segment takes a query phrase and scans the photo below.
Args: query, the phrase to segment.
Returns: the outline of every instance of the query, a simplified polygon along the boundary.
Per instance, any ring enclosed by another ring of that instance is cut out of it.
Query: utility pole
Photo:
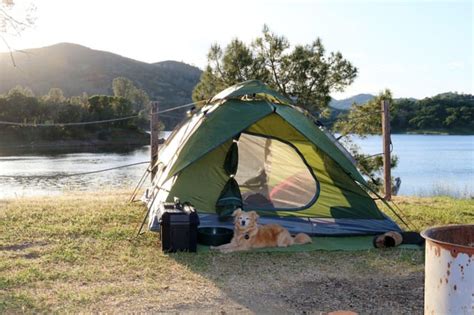
[[[388,100],[382,100],[381,105],[382,109],[381,113],[382,117],[382,126],[383,148],[383,157],[384,179],[384,190],[385,194],[384,199],[390,201],[392,196],[391,173],[391,164],[390,147],[391,143],[390,136],[390,114],[389,107],[390,105]]]
[[[157,172],[157,166],[156,166],[158,159],[159,125],[158,115],[159,109],[159,102],[153,101],[151,104],[150,133],[151,157],[150,165],[151,169],[151,180],[152,182]]]

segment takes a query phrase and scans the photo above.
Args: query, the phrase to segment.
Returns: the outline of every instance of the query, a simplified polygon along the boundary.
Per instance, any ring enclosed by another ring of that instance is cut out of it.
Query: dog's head
[[[239,208],[233,212],[234,222],[235,228],[239,230],[248,230],[252,229],[256,227],[259,216],[255,211],[245,212],[243,211]]]

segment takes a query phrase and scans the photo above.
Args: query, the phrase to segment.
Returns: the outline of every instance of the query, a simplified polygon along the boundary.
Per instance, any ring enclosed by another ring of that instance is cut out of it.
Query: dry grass
[[[137,239],[132,238],[134,231],[141,219],[144,208],[138,204],[126,204],[128,192],[110,192],[105,195],[87,193],[63,196],[0,201],[0,313],[69,312],[117,312],[196,311],[219,312],[307,312],[326,311],[341,308],[370,312],[382,312],[388,310],[399,313],[422,311],[423,255],[421,251],[399,250],[352,252],[260,253],[221,254],[211,253],[165,255],[159,251],[156,235],[148,233]],[[472,221],[474,212],[473,201],[444,198],[399,198],[400,203],[411,218],[421,226]]]

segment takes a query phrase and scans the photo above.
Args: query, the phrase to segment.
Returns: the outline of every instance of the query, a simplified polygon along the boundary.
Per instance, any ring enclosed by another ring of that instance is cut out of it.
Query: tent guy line
[[[68,123],[50,123],[52,124],[46,123],[22,123],[16,122],[0,121],[0,125],[11,125],[25,127],[52,127],[75,126],[87,125],[96,124],[107,123],[126,120],[130,119],[137,118],[140,116],[138,115],[134,115],[132,116],[128,116],[119,118],[103,120],[95,121],[84,122]]]
[[[118,118],[103,120],[92,121],[84,122],[62,123],[25,123],[4,121],[0,121],[0,125],[9,125],[25,127],[53,127],[58,126],[56,127],[71,126],[77,126],[95,124],[108,123],[136,118],[139,118],[140,116],[138,113],[137,115],[127,116]],[[198,101],[163,110],[154,114],[158,114],[165,113],[192,106],[199,103],[206,102],[207,100],[203,101]]]
[[[31,175],[33,176],[25,175],[0,175],[0,178],[24,178],[28,179],[39,178],[60,178],[67,177],[80,176],[94,174],[123,168],[150,163],[149,161],[142,161],[144,162],[140,162],[128,164],[110,168],[91,171],[86,172],[74,173],[67,174],[45,175]]]

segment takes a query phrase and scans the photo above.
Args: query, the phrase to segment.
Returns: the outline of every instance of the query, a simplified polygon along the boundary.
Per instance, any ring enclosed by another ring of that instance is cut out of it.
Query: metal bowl
[[[228,228],[216,227],[205,227],[201,228],[198,228],[198,242],[203,245],[220,246],[218,245],[226,244],[230,242],[233,236],[233,230]]]

